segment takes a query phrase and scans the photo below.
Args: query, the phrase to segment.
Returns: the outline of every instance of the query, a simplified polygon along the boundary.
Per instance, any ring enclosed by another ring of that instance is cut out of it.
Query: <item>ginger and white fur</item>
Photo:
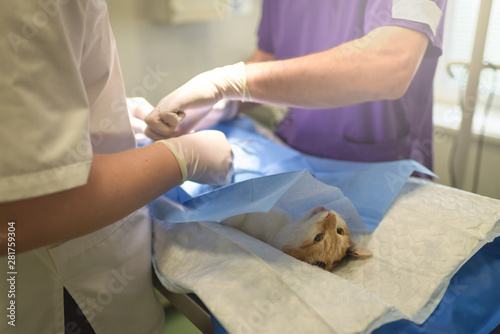
[[[322,206],[317,206],[300,219],[292,216],[278,209],[274,208],[267,213],[256,212],[239,215],[229,218],[221,222],[224,225],[236,228],[272,246],[297,259],[322,268],[329,271],[333,270],[342,260],[349,256],[364,258],[372,255],[371,251],[357,244],[352,241],[345,221],[334,210],[328,210]]]

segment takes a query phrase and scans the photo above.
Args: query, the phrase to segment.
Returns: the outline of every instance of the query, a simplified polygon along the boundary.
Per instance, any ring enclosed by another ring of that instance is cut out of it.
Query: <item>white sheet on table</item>
[[[236,230],[211,222],[172,224],[155,221],[155,268],[162,283],[172,292],[193,292],[197,294],[226,329],[231,333],[291,332],[298,333],[350,333],[369,332],[385,323],[404,318],[420,323],[428,317],[442,298],[452,276],[482,245],[500,235],[500,201],[486,198],[420,180],[410,179],[374,233],[360,241],[375,253],[370,260],[349,262],[332,274],[296,260],[273,248]]]

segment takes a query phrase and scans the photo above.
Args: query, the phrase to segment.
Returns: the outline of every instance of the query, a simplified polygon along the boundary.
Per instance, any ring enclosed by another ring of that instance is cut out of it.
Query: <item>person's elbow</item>
[[[379,72],[377,76],[381,76],[384,78],[379,78],[373,82],[374,87],[379,90],[379,94],[386,100],[396,100],[402,98],[406,93],[421,63],[423,57],[423,53],[425,49],[425,43],[422,43],[421,47],[416,50],[411,50],[404,52],[401,50],[397,50],[397,52],[392,52],[379,55],[384,59],[383,64],[379,66]]]
[[[415,66],[410,65],[406,64],[403,64],[399,66],[391,66],[385,75],[386,75],[386,80],[379,80],[378,82],[374,82],[374,85],[378,91],[378,96],[379,94],[381,100],[397,100],[403,97],[406,93],[413,79],[415,72]]]
[[[388,100],[395,100],[399,99],[405,95],[421,63],[428,45],[428,41],[427,36],[419,32],[404,28],[396,27],[384,27],[373,37],[374,41],[369,51],[369,56],[371,59],[370,65],[373,71],[371,85],[381,99]]]

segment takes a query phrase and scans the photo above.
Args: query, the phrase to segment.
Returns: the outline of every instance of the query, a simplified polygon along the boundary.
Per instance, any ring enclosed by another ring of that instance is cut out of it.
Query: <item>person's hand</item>
[[[142,143],[149,142],[149,138],[146,137],[145,132],[147,126],[144,120],[145,118],[154,108],[147,100],[141,97],[135,97],[131,98],[127,98],[126,101],[128,112],[129,117],[134,134],[137,142]]]
[[[211,110],[216,103],[222,99],[247,101],[251,100],[246,85],[245,64],[241,62],[233,65],[217,68],[207,72],[201,73],[173,92],[162,99],[155,108],[145,119],[147,126],[145,133],[148,137],[156,140],[173,137],[188,133],[195,128],[196,124]]]
[[[167,146],[176,158],[183,177],[183,182],[187,180],[217,186],[223,185],[227,179],[232,165],[232,152],[231,147],[225,136],[222,132],[213,130],[206,130],[192,133],[169,139],[158,141]]]
[[[213,126],[223,121],[227,121],[235,118],[239,111],[240,101],[233,101],[222,99],[213,106],[209,113],[200,120],[194,128],[193,131],[201,130],[205,128]]]

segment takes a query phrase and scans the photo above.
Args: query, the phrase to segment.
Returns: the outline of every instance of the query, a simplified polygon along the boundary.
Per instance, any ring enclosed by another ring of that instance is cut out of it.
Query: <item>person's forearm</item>
[[[248,61],[247,64],[253,63],[257,63],[271,61],[275,60],[275,56],[272,54],[259,49],[257,49],[252,55]],[[261,103],[247,102],[241,102],[238,108],[238,112],[241,113],[245,113],[252,110],[257,106],[261,105]]]
[[[349,42],[329,50],[301,57],[286,60],[246,64],[247,84],[253,101],[258,102],[308,108],[331,108],[377,100],[398,98],[405,92],[419,65],[425,51],[428,41],[427,37],[419,32],[399,27],[382,27],[374,30],[367,35],[357,40]]]
[[[7,222],[16,222],[16,251],[21,252],[47,245],[65,241],[90,233],[115,222],[135,211],[182,182],[182,176],[176,160],[170,151],[163,144],[153,144],[141,148],[119,153],[103,155],[94,155],[87,184],[80,187],[36,198],[0,204],[0,255],[6,255],[6,238]]]

